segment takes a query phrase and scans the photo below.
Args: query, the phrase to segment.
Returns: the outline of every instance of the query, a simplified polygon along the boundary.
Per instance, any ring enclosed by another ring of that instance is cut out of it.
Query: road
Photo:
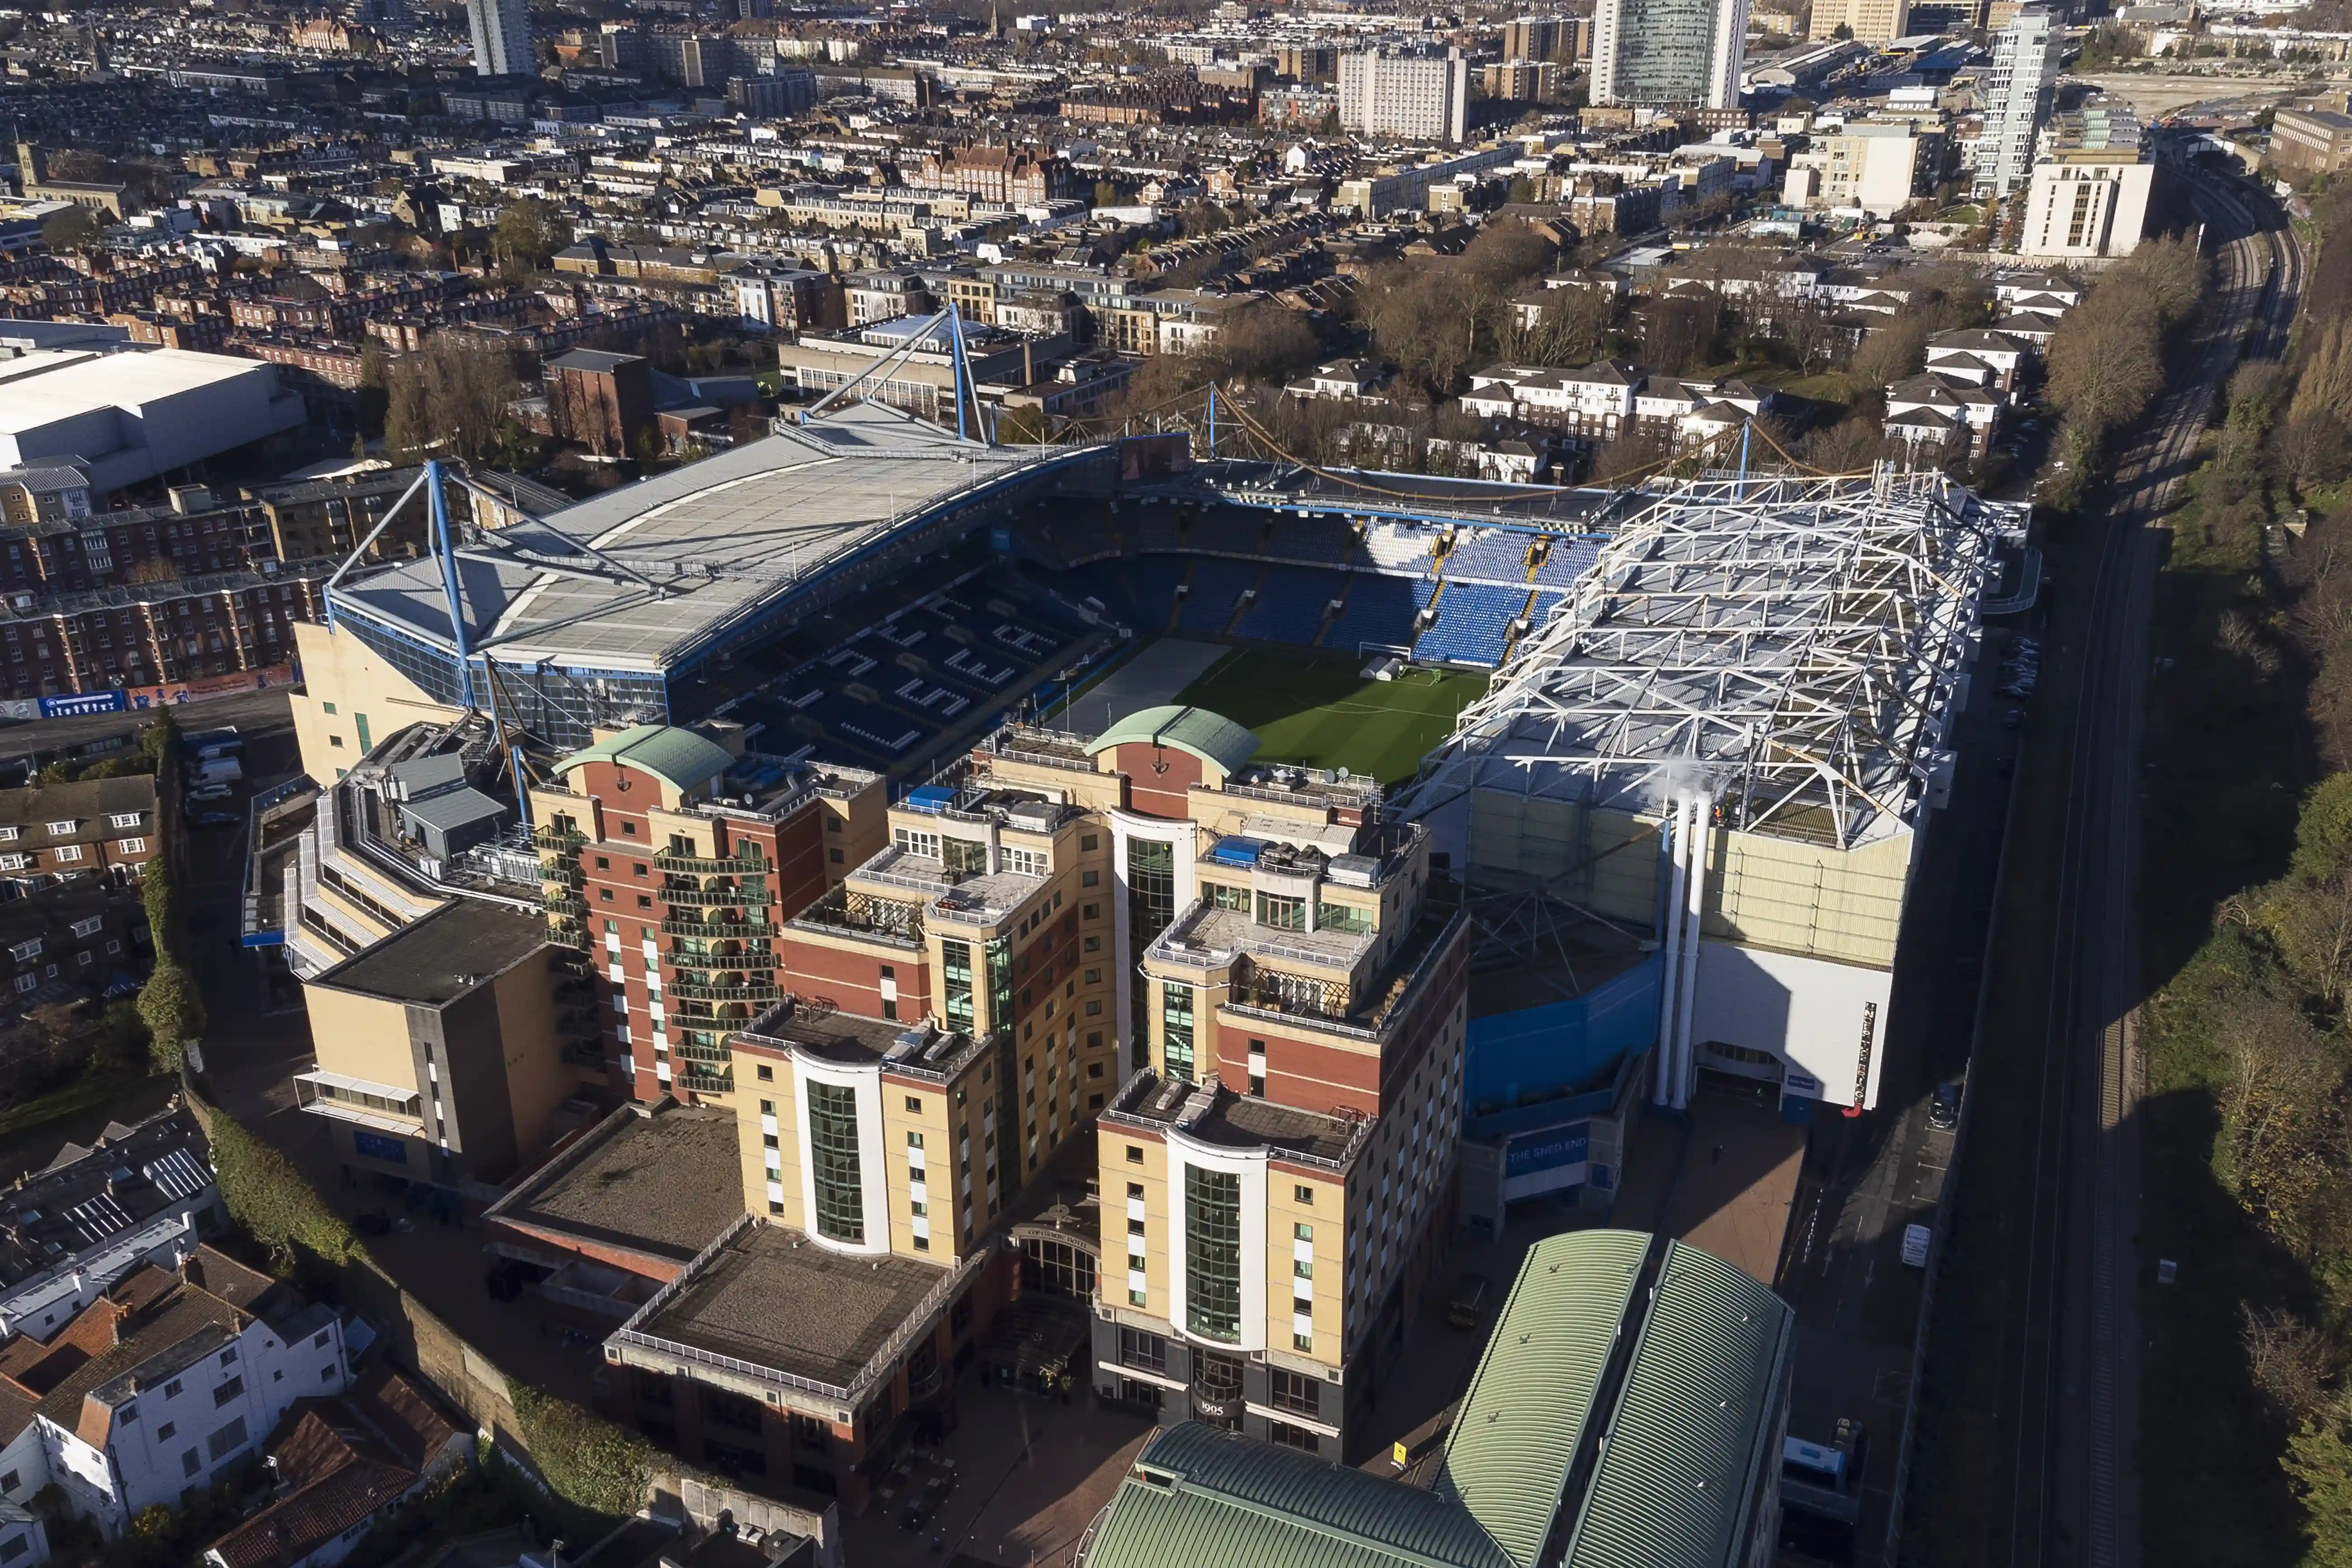
[[[2134,908],[2138,852],[2137,762],[2148,668],[2148,624],[2161,544],[2158,531],[2242,351],[2276,354],[2300,294],[2304,262],[2273,207],[2250,187],[2202,173],[2185,182],[2205,224],[2215,271],[2208,312],[2148,429],[2119,463],[2105,510],[2073,552],[2074,574],[2092,580],[2053,627],[2054,703],[2032,740],[2042,751],[2020,784],[2030,792],[2018,844],[2040,896],[2003,930],[1992,962],[2009,982],[1994,1024],[2012,1038],[1979,1070],[2024,1071],[2001,1088],[2004,1110],[2022,1116],[2011,1160],[1974,1164],[1966,1179],[2009,1190],[1996,1254],[2006,1286],[1992,1399],[2000,1455],[1986,1497],[1982,1560],[2011,1566],[2069,1563],[2123,1568],[2138,1562],[2138,1498],[2134,1459],[2139,1420],[2137,1290],[2153,1260],[2137,1258],[2137,1012],[2141,986]]]

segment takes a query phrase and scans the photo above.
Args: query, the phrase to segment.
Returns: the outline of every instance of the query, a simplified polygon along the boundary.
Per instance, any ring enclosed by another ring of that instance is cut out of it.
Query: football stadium
[[[305,769],[324,785],[399,730],[478,714],[547,754],[635,725],[725,722],[753,752],[866,769],[911,792],[1008,721],[1086,738],[1145,708],[1190,705],[1244,726],[1290,788],[1370,781],[1381,815],[1425,824],[1440,867],[1484,910],[1476,968],[1498,977],[1474,1007],[1465,1105],[1470,1213],[1585,1182],[1603,1124],[1637,1099],[1685,1105],[1701,1071],[1777,1084],[1787,1114],[1874,1104],[1895,946],[1915,852],[1950,783],[1948,728],[1966,701],[1981,599],[2024,518],[1928,472],[1838,479],[1708,474],[1612,490],[1549,490],[1203,458],[1183,433],[1002,447],[856,402],[688,466],[496,530],[441,505],[429,554],[378,567],[358,552],[328,588],[329,622],[297,633],[307,691],[294,701]]]

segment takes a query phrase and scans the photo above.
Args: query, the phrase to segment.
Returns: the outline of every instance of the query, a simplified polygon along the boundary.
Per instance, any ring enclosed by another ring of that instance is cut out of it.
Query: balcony
[[[882,898],[840,887],[794,917],[794,923],[877,937],[908,946],[920,945],[924,935],[923,910],[920,904]]]
[[[777,927],[765,923],[716,921],[708,921],[676,917],[663,920],[658,929],[667,935],[713,940],[762,940],[777,935]]]
[[[694,1092],[719,1094],[732,1093],[734,1087],[730,1072],[711,1072],[689,1066],[677,1072],[676,1080],[680,1087]]]
[[[726,907],[763,906],[769,899],[765,886],[695,888],[678,884],[666,884],[660,890],[660,896],[673,907]]]
[[[588,842],[586,835],[576,829],[541,826],[531,833],[531,841],[534,847],[542,850],[565,851],[575,850]]]
[[[560,1047],[560,1057],[564,1063],[583,1068],[595,1068],[604,1066],[604,1055],[600,1042],[568,1041]]]
[[[587,907],[583,900],[567,894],[549,897],[545,902],[546,911],[551,914],[585,919]]]
[[[731,1066],[731,1056],[726,1047],[719,1046],[703,1046],[685,1041],[671,1046],[669,1053],[673,1062],[690,1062],[725,1068]]]
[[[677,971],[772,971],[780,961],[772,952],[731,953],[724,954],[690,952],[674,950],[663,955],[665,963]]]
[[[737,875],[757,877],[765,875],[771,868],[766,861],[754,859],[702,858],[661,852],[656,855],[654,864],[661,871],[686,874]]]
[[[715,1002],[764,1002],[777,1000],[788,994],[784,988],[772,984],[751,984],[738,985],[727,985],[678,982],[665,988],[667,994],[679,998]]]

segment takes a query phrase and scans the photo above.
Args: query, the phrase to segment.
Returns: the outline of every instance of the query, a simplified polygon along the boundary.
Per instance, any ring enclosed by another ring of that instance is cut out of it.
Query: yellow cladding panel
[[[1265,1342],[1269,1346],[1337,1367],[1343,1362],[1345,1190],[1339,1182],[1285,1170],[1276,1163],[1268,1171],[1267,1279]],[[1297,1347],[1294,1339],[1298,1234],[1301,1226],[1309,1231],[1313,1331],[1311,1347]]]
[[[331,633],[323,626],[298,623],[293,631],[306,686],[290,699],[302,766],[309,775],[328,786],[373,744],[412,724],[427,721],[448,722],[461,717],[459,710],[440,703],[349,633]]]
[[[305,1007],[311,1023],[318,1069],[421,1093],[404,1005],[399,1002],[305,984]]]
[[[1469,836],[1470,875],[1475,886],[1496,889],[1545,888],[1608,917],[1648,924],[1654,919],[1658,873],[1657,828],[1654,821],[1627,813],[1589,809],[1573,803],[1481,789],[1473,795]]]
[[[949,1120],[951,1089],[895,1082],[886,1076],[880,1085],[883,1132],[881,1154],[885,1167],[892,1252],[944,1263],[957,1258],[955,1148]],[[914,1156],[910,1136],[920,1138],[925,1208],[929,1232],[926,1246],[918,1246],[912,1225]]]
[[[562,1059],[561,1040],[557,1034],[546,948],[498,976],[493,986],[516,1149],[525,1166],[536,1162],[548,1147],[551,1118],[555,1109],[579,1088],[583,1070]]]
[[[734,1095],[746,1211],[795,1229],[806,1229],[798,1167],[797,1120],[791,1064],[736,1048],[730,1051],[732,1077],[738,1088]],[[781,1209],[771,1209],[765,1138],[772,1132],[776,1139],[782,1188]],[[772,1079],[761,1081],[758,1072],[765,1068]]]
[[[647,839],[658,852],[670,853],[673,837],[684,837],[693,846],[686,852],[695,858],[717,858],[715,825],[708,818],[684,815],[667,809],[657,809],[647,813]]]
[[[1759,947],[1884,968],[1891,967],[1895,951],[1912,845],[1909,833],[1845,850],[1750,833],[1717,832],[1711,846],[1706,933]]]
[[[1100,1213],[1103,1230],[1099,1288],[1104,1302],[1166,1319],[1170,1307],[1168,1243],[1172,1223],[1165,1145],[1157,1141],[1127,1137],[1118,1131],[1104,1131],[1098,1136]],[[1146,1281],[1145,1299],[1139,1303],[1129,1295],[1133,1234],[1129,1222],[1135,1187],[1140,1187],[1144,1230],[1142,1236]]]

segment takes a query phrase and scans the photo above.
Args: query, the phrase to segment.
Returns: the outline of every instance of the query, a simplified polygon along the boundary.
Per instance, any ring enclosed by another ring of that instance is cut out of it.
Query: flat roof
[[[572,668],[665,671],[712,633],[836,565],[957,492],[1041,460],[1039,447],[990,448],[868,405],[854,405],[810,426],[751,441],[703,460],[483,536],[459,558],[468,646],[517,667],[545,659]],[[453,647],[449,609],[437,562],[426,557],[353,576],[331,591],[337,613],[373,619],[438,647]]]
[[[489,1217],[514,1225],[682,1263],[689,1261],[742,1215],[742,1177],[736,1121],[729,1110],[662,1102],[650,1112],[625,1105],[494,1205]]]
[[[944,1268],[893,1255],[853,1256],[834,1253],[794,1230],[755,1219],[666,1302],[633,1327],[646,1334],[833,1386],[847,1389],[947,1273]]]
[[[548,935],[544,919],[472,899],[460,899],[449,902],[307,984],[404,1003],[439,1007],[458,1000],[546,945]]]
[[[150,402],[258,374],[274,374],[262,362],[225,355],[169,349],[105,353],[72,349],[37,350],[0,363],[0,433],[12,434],[50,426],[75,416],[106,408],[138,408]]]

